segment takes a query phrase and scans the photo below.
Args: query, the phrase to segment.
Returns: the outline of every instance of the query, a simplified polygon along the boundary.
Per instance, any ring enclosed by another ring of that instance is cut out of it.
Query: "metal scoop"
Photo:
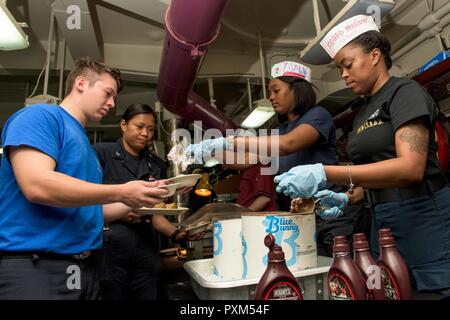
[[[319,199],[314,200],[314,198],[296,198],[291,201],[290,213],[293,214],[310,214],[315,212],[315,210],[319,210],[322,209],[322,206]]]

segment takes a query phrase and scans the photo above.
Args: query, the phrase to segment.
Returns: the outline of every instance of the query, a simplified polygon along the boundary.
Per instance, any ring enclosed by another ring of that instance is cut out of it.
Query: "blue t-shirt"
[[[318,142],[309,148],[284,156],[280,156],[279,161],[279,175],[298,165],[302,165],[320,163],[328,165],[337,164],[336,145],[336,132],[333,120],[329,112],[324,107],[316,106],[309,110],[303,115],[292,121],[282,124],[278,127],[280,135],[286,134],[302,124],[308,124],[317,130],[320,135]]]
[[[96,205],[73,208],[60,208],[47,206],[29,202],[24,196],[18,185],[7,154],[9,147],[18,146],[28,146],[36,149],[53,158],[56,162],[56,171],[78,179],[93,183],[102,183],[102,170],[96,154],[89,142],[85,131],[81,124],[61,107],[53,105],[38,104],[21,109],[13,114],[6,123],[2,133],[3,147],[5,151],[1,164],[0,173],[0,251],[40,251],[64,254],[76,254],[88,250],[101,248],[103,219],[101,205]]]

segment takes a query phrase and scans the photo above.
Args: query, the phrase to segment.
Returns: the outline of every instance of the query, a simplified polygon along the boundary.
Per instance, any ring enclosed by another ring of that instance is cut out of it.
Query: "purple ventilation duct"
[[[210,105],[207,101],[191,90],[196,76],[201,58],[206,52],[208,47],[218,36],[220,21],[227,0],[172,0],[165,17],[166,35],[161,64],[157,89],[158,98],[164,107],[188,121],[201,121],[204,128],[216,128],[224,132],[228,128],[237,128],[234,124],[226,118],[224,114]]]

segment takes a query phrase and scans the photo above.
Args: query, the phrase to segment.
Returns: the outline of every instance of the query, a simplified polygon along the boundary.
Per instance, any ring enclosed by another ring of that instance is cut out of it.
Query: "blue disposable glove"
[[[332,208],[321,210],[323,211],[316,211],[316,215],[317,214],[324,220],[335,219],[340,217],[343,215],[343,211],[341,210],[337,207],[332,207]]]
[[[349,200],[347,194],[343,193],[337,193],[330,190],[321,190],[314,195],[314,198],[318,200],[323,209],[316,213],[324,220],[328,219],[337,218],[343,215],[343,211],[348,204]]]
[[[220,152],[226,149],[230,149],[233,147],[229,141],[225,137],[220,137],[220,138],[204,140],[197,144],[190,144],[185,150],[185,154],[190,157],[194,157],[195,163],[202,164],[207,160],[212,157],[212,153],[215,149],[215,152]]]
[[[284,173],[275,177],[273,182],[278,183],[276,191],[292,198],[302,197],[305,198],[309,198],[316,194],[318,190],[325,188],[327,181],[325,171],[322,164],[316,164],[312,165],[303,165],[295,167]]]

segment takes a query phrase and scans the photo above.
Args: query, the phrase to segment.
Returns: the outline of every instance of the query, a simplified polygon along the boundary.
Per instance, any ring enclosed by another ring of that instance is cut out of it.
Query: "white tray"
[[[255,289],[261,277],[225,281],[211,275],[213,266],[213,259],[203,259],[190,261],[184,264],[184,269],[190,274],[193,289],[199,299],[212,300],[231,299],[244,300],[253,299]],[[319,256],[318,259],[318,267],[294,272],[292,273],[299,281],[305,291],[303,297],[305,300],[328,299],[326,281],[326,277],[332,262],[332,258]]]
[[[189,208],[182,207],[176,208],[151,208],[143,207],[138,209],[134,209],[133,211],[141,215],[179,215],[189,210]]]
[[[186,175],[183,174],[167,179],[168,182],[173,183],[179,183],[180,185],[180,187],[193,187],[202,176],[202,174],[190,174]]]

